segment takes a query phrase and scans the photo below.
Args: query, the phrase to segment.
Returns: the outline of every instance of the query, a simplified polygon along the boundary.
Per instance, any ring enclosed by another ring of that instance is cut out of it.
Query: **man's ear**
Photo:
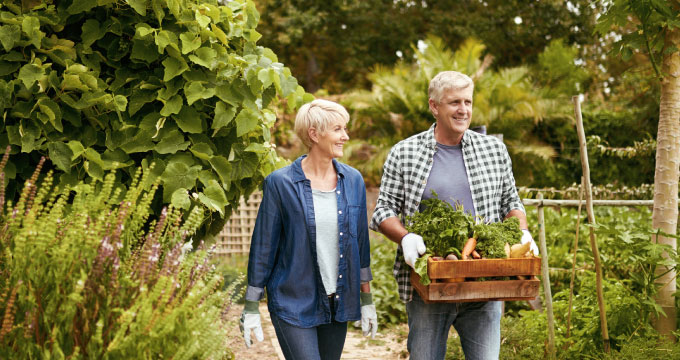
[[[436,117],[438,112],[436,100],[430,98],[428,101],[429,106],[430,110],[435,117]]]

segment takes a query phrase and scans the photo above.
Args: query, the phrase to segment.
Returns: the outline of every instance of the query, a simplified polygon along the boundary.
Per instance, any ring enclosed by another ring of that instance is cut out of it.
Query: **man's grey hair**
[[[433,99],[436,103],[440,103],[442,97],[445,90],[458,90],[465,89],[471,86],[474,88],[474,82],[470,77],[462,73],[455,71],[444,71],[437,74],[430,82],[428,91],[429,99]]]

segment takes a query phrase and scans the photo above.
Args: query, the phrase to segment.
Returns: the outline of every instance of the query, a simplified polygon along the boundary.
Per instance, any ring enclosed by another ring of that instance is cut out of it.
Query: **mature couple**
[[[308,154],[268,176],[263,184],[263,195],[251,243],[245,306],[241,319],[241,325],[247,346],[252,345],[251,330],[262,341],[262,330],[258,305],[266,287],[269,312],[285,359],[340,359],[349,321],[361,320],[363,335],[376,334],[377,318],[370,291],[371,272],[365,185],[361,174],[356,170],[335,160],[343,155],[343,145],[349,139],[346,126],[350,116],[343,107],[330,101],[316,100],[301,107],[295,122],[295,130],[308,149]],[[408,348],[411,359],[444,359],[449,328],[453,325],[458,332],[467,359],[497,359],[499,355],[501,303],[497,301],[482,302],[425,304],[409,283],[409,273],[416,260],[426,249],[422,237],[404,229],[404,219],[418,211],[422,200],[429,198],[434,190],[440,198],[463,204],[466,210],[491,222],[498,222],[510,217],[518,217],[522,230],[527,228],[525,212],[515,187],[510,158],[504,145],[495,138],[470,131],[474,83],[467,75],[453,71],[444,71],[435,76],[429,84],[429,107],[436,120],[430,129],[400,142],[393,147],[385,163],[379,195],[370,226],[398,244],[394,267],[400,297],[406,304],[409,325]],[[533,242],[529,231],[525,231],[521,242]]]

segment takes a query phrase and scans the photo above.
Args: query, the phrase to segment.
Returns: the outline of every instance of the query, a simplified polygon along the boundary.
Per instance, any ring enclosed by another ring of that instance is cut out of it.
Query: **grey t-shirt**
[[[338,272],[339,254],[339,245],[337,203],[336,193],[335,189],[328,191],[324,191],[312,189],[314,210],[316,227],[316,248],[318,263],[323,284],[328,296],[336,292]]]
[[[464,210],[474,216],[476,214],[473,203],[470,187],[463,157],[461,145],[450,146],[437,143],[435,153],[433,159],[433,163],[421,201],[433,197],[432,190],[435,191],[440,199],[448,202],[453,205],[462,204]],[[425,210],[422,202],[420,206],[420,211]]]

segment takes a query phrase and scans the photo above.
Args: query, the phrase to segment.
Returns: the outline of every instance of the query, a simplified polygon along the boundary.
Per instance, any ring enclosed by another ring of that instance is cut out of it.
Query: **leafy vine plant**
[[[58,185],[73,185],[86,178],[102,181],[108,171],[117,170],[113,187],[129,188],[137,167],[148,168],[154,162],[153,174],[160,178],[158,199],[152,203],[157,214],[164,203],[189,212],[198,205],[208,211],[204,223],[199,230],[202,234],[217,234],[243,194],[248,196],[270,172],[283,164],[271,144],[270,129],[277,117],[267,106],[278,96],[292,109],[312,99],[270,49],[257,45],[259,15],[252,1],[182,0],[99,0],[33,1],[7,0],[0,2],[0,108],[4,121],[0,134],[15,150],[6,167],[8,180],[7,197],[13,199],[42,156],[48,155],[52,162],[46,165],[56,171],[53,180]]]
[[[20,354],[27,358],[55,357],[64,358],[127,358],[170,357],[179,359],[192,358],[230,358],[227,312],[235,298],[234,289],[241,280],[226,285],[210,261],[211,250],[201,245],[196,252],[183,254],[181,247],[198,229],[204,215],[202,208],[196,207],[183,219],[182,210],[171,205],[164,208],[159,216],[154,216],[150,205],[160,181],[153,179],[153,166],[135,173],[127,190],[114,187],[116,175],[113,171],[100,180],[72,185],[54,185],[54,171],[40,175],[47,162],[43,158],[23,188],[17,202],[5,201],[3,186],[0,197],[0,312],[2,319],[0,334],[0,354]],[[7,166],[10,150],[5,151],[0,168]]]

